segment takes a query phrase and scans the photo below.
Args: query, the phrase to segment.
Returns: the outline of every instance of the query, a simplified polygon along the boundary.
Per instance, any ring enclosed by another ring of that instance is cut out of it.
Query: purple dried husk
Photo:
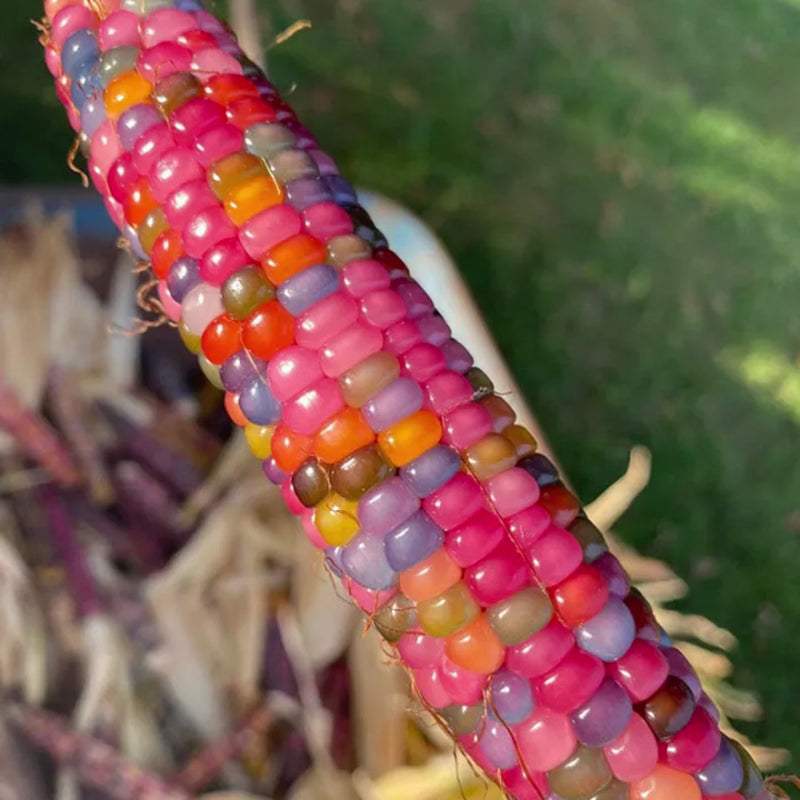
[[[23,453],[39,465],[59,484],[66,487],[76,486],[81,480],[80,472],[70,452],[57,433],[47,421],[33,410],[23,404],[12,387],[0,379],[0,426],[12,436]]]
[[[55,365],[50,372],[48,388],[49,405],[54,418],[80,465],[93,501],[101,505],[107,505],[113,501],[114,491],[103,457],[101,450],[86,423],[88,408],[80,393],[73,376],[67,369]]]
[[[131,420],[127,419],[115,409],[103,403],[103,410],[118,435],[118,449],[122,455],[138,462],[150,473],[156,476],[174,491],[179,498],[189,497],[203,482],[205,474],[179,453],[165,446],[163,442],[146,427],[136,426]]]
[[[165,555],[158,542],[139,525],[124,525],[113,516],[113,510],[97,508],[85,496],[72,494],[68,500],[71,516],[79,528],[87,528],[94,534],[105,541],[117,566],[127,571],[133,570],[145,575],[162,568],[165,562]]]
[[[151,536],[158,538],[166,548],[177,549],[187,541],[190,532],[179,524],[180,508],[172,496],[159,479],[151,474],[138,463],[134,461],[126,460],[115,464],[113,470],[119,510],[124,518],[147,529]]]
[[[5,707],[6,716],[10,723],[31,742],[49,754],[59,765],[72,768],[81,782],[85,785],[105,791],[112,800],[191,800],[191,795],[125,758],[111,745],[98,739],[76,732],[67,720],[53,713],[18,703],[8,703]]]
[[[100,611],[102,607],[91,572],[86,561],[84,552],[75,530],[66,505],[60,491],[51,485],[40,486],[37,493],[43,508],[54,552],[64,571],[67,583],[77,614],[81,618]]]

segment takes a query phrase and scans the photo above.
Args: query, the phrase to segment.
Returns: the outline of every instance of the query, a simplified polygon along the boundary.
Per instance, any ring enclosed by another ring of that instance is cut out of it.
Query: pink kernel
[[[178,35],[195,28],[196,24],[195,18],[190,13],[174,9],[158,9],[147,14],[141,26],[142,41],[146,48],[152,47],[160,43],[172,40]]]
[[[697,707],[686,725],[667,741],[661,743],[662,760],[668,765],[683,772],[696,772],[708,766],[718,752],[721,742],[721,734],[717,723],[703,708]]]
[[[479,484],[475,479],[463,472],[458,472],[443,486],[426,497],[423,502],[424,509],[437,525],[446,531],[449,531],[465,522],[476,513],[485,506],[484,497]]]
[[[387,288],[374,290],[366,294],[361,298],[360,307],[363,318],[371,325],[383,330],[404,319],[406,314],[406,307],[400,296],[392,290]]]
[[[156,200],[162,205],[176,189],[190,181],[201,179],[204,175],[203,170],[195,159],[191,150],[184,147],[175,147],[168,150],[154,163],[149,172],[151,193]]]
[[[516,467],[512,467],[487,481],[485,485],[489,494],[490,501],[502,517],[507,518],[535,503],[539,499],[540,489],[534,478],[526,470]]]
[[[508,529],[512,537],[520,547],[531,547],[545,532],[550,527],[551,519],[547,511],[541,505],[533,504],[507,518]]]
[[[218,104],[208,99],[201,97],[195,97],[175,109],[169,116],[170,127],[176,143],[188,147],[192,147],[195,141],[205,133],[225,123],[226,121],[224,109]]]
[[[445,640],[417,632],[410,632],[403,635],[397,643],[397,649],[406,665],[414,669],[432,666],[439,663],[445,651]]]
[[[394,355],[398,356],[406,352],[412,347],[422,341],[421,334],[418,327],[415,322],[405,319],[390,327],[385,333],[385,349]]]
[[[453,410],[444,416],[443,420],[444,426],[443,441],[459,450],[464,450],[489,434],[492,430],[492,420],[489,411],[481,404],[469,402]]]
[[[209,129],[198,135],[192,144],[197,160],[202,166],[207,168],[217,161],[229,155],[243,150],[243,132],[237,127],[226,122]]]
[[[401,357],[401,364],[404,371],[415,380],[421,383],[426,381],[446,368],[446,362],[440,349],[428,343],[422,342],[407,350]]]
[[[310,386],[291,400],[283,404],[282,413],[282,419],[288,427],[303,435],[311,435],[317,432],[324,422],[329,419],[344,407],[344,402],[338,383],[330,378],[323,378]]]
[[[503,527],[497,517],[487,509],[481,508],[465,522],[448,532],[445,541],[445,547],[449,555],[460,567],[465,568],[473,565],[489,554],[501,542],[505,535]]]
[[[603,748],[605,757],[612,772],[617,779],[625,783],[633,783],[646,777],[654,768],[658,760],[658,746],[650,727],[638,713],[633,713],[624,731],[612,742]]]
[[[510,670],[528,678],[538,677],[548,672],[557,666],[575,646],[575,639],[572,632],[556,619],[552,619],[545,627],[521,643],[508,648],[506,664]]]
[[[116,10],[107,16],[99,25],[98,38],[100,49],[104,52],[111,49],[124,46],[140,46],[140,40],[139,25],[140,17],[132,12],[123,10]]]
[[[202,279],[212,285],[219,286],[236,271],[250,263],[249,257],[235,236],[218,243],[207,250],[200,261],[199,272]]]
[[[546,587],[554,586],[568,577],[583,562],[583,552],[577,540],[567,531],[557,526],[552,526],[526,550],[536,576],[539,582]]]
[[[298,318],[295,334],[296,343],[301,346],[313,350],[319,349],[339,333],[356,321],[358,311],[355,301],[343,292],[336,292],[317,303]]]
[[[282,350],[269,361],[267,368],[267,377],[270,388],[274,397],[281,403],[285,402],[299,393],[316,381],[324,377],[319,362],[318,354],[312,350],[293,345]]]
[[[166,41],[142,51],[137,60],[137,69],[142,76],[153,83],[175,73],[188,70],[192,57],[191,51],[174,42]]]
[[[515,738],[519,746],[521,758],[529,770],[544,772],[551,770],[563,763],[575,749],[577,741],[572,725],[568,717],[549,708],[543,707],[536,709],[530,717],[518,725],[515,731]]]
[[[236,235],[236,229],[221,206],[207,208],[195,215],[184,230],[183,235],[184,248],[187,255],[197,259],[201,258],[208,249],[222,241]]]
[[[170,225],[177,230],[182,230],[196,214],[205,209],[219,205],[218,200],[209,186],[207,181],[204,177],[195,180],[189,181],[178,188],[168,196],[163,206],[164,213]]]
[[[182,310],[181,304],[174,300],[170,294],[165,280],[160,280],[158,284],[158,296],[167,317],[174,322],[180,321]]]
[[[444,370],[433,376],[425,383],[424,388],[427,406],[438,414],[443,415],[455,408],[469,402],[473,394],[473,390],[469,381],[462,375],[451,370]]]
[[[341,271],[343,284],[347,292],[358,299],[371,292],[389,287],[390,281],[388,274],[383,266],[371,258],[349,262]]]
[[[299,233],[301,229],[302,221],[297,211],[286,204],[280,204],[269,208],[255,215],[242,225],[239,230],[239,239],[249,256],[255,260],[259,260],[265,256],[267,252],[282,242]]]
[[[96,14],[84,5],[72,4],[61,8],[52,20],[50,35],[51,42],[60,50],[67,38],[74,33],[85,28],[94,29],[98,28],[98,19]]]
[[[322,536],[318,528],[314,523],[314,517],[315,509],[311,509],[305,508],[301,514],[301,522],[304,530],[309,540],[315,548],[323,550],[329,546]]]
[[[306,232],[323,242],[327,242],[334,237],[353,233],[353,224],[352,220],[345,210],[333,202],[322,202],[313,205],[303,211],[303,224]]]
[[[534,682],[534,691],[537,702],[561,713],[569,713],[588,701],[603,681],[605,674],[604,665],[599,659],[577,648],[573,648],[557,666]]]
[[[438,667],[430,667],[426,668],[418,669],[412,671],[414,685],[422,698],[429,706],[435,709],[441,709],[451,704],[451,697],[445,688],[442,684],[441,675]]]
[[[320,354],[320,362],[324,373],[330,377],[337,378],[345,372],[358,364],[369,356],[381,350],[383,343],[383,336],[378,329],[360,322],[356,322],[326,343]]]
[[[194,52],[191,64],[191,70],[202,80],[207,79],[217,74],[243,74],[243,68],[236,58],[218,47],[214,47]]]
[[[531,582],[530,567],[511,541],[505,536],[491,552],[464,572],[464,580],[470,589],[475,600],[484,606],[492,605],[519,591]]]

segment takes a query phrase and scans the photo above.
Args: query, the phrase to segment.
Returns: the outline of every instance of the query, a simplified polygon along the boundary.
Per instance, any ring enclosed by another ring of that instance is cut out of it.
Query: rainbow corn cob
[[[195,0],[47,0],[46,61],[89,163],[90,176],[134,252],[152,265],[162,306],[212,382],[226,391],[226,406],[308,535],[405,665],[419,694],[469,755],[518,800],[764,800],[770,796],[749,755],[719,732],[717,713],[688,662],[671,644],[574,496],[473,360],[358,203],[358,196],[262,73],[243,55],[230,31]]]

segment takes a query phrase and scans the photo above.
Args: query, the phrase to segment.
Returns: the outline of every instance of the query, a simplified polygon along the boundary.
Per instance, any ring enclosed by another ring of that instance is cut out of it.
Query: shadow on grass
[[[800,659],[800,599],[796,591],[800,544],[798,381],[800,270],[800,113],[786,91],[800,67],[800,12],[786,3],[749,0],[603,3],[466,2],[434,8],[421,2],[342,2],[336,7],[318,0],[283,3],[273,27],[309,16],[316,27],[275,51],[271,64],[279,86],[297,85],[292,101],[351,177],[408,203],[438,230],[455,254],[504,351],[577,486],[590,499],[622,471],[631,444],[645,442],[654,453],[654,481],[620,526],[621,533],[645,551],[667,559],[693,586],[687,606],[731,628],[741,640],[736,681],[760,692],[766,719],[747,728],[756,739],[800,751],[795,671]]]

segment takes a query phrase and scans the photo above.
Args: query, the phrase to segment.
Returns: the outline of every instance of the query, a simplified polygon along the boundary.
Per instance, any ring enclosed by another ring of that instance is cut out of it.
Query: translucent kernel
[[[115,118],[134,105],[145,102],[149,99],[152,88],[152,84],[141,76],[136,70],[130,70],[119,75],[112,79],[105,90],[104,99],[107,113],[110,118]]]
[[[491,433],[470,446],[464,453],[464,457],[470,470],[478,480],[485,481],[514,466],[518,457],[514,445],[505,437],[496,433]]]
[[[283,193],[280,187],[270,175],[257,175],[235,187],[226,197],[224,203],[225,210],[232,222],[238,226],[243,224],[257,214],[281,202]]]
[[[460,581],[443,593],[429,600],[419,603],[417,610],[420,625],[424,631],[433,636],[444,637],[451,635],[469,623],[478,615],[480,608],[463,582]]]
[[[314,523],[322,536],[329,545],[340,546],[347,544],[358,532],[359,526],[356,514],[356,504],[334,493],[318,504],[314,513]]]
[[[480,614],[473,621],[446,640],[445,650],[447,655],[453,662],[462,667],[481,674],[489,674],[496,671],[502,663],[505,655],[505,649],[487,621],[485,614]]]
[[[440,441],[442,432],[441,424],[438,417],[430,411],[421,410],[390,426],[379,434],[378,439],[379,446],[390,461],[396,466],[400,467],[409,463],[435,445]]]
[[[385,351],[379,351],[369,356],[344,373],[338,378],[345,401],[350,406],[360,408],[372,397],[386,387],[400,375],[400,367],[396,357]]]
[[[543,628],[552,619],[553,609],[547,593],[537,587],[529,586],[491,606],[487,610],[488,621],[502,643],[507,646],[518,645]]]
[[[271,452],[272,436],[274,432],[274,425],[256,425],[249,422],[244,428],[245,438],[253,454],[260,460],[265,460],[271,456]]]
[[[612,781],[613,776],[602,751],[597,749],[592,749],[579,745],[569,758],[561,765],[548,772],[548,780],[551,790],[566,800],[581,800],[592,796],[606,787]]]
[[[257,157],[247,153],[235,153],[221,159],[212,165],[208,172],[208,181],[212,190],[222,202],[238,187],[257,177],[269,177],[264,163]]]

